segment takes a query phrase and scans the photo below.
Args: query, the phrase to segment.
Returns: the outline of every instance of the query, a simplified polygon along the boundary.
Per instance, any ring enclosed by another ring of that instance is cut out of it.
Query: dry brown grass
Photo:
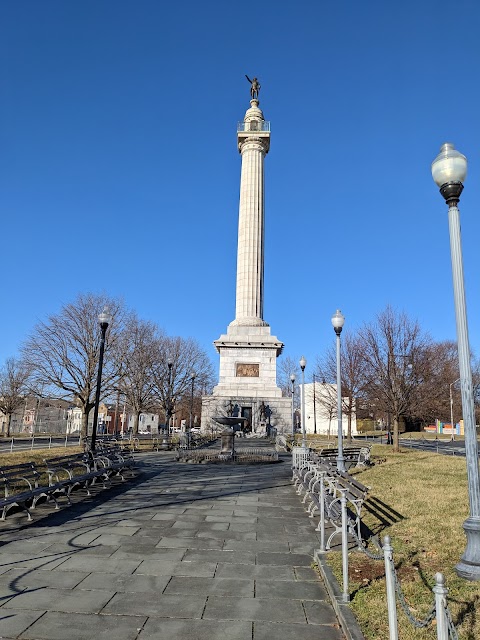
[[[58,456],[74,454],[83,451],[83,447],[73,446],[69,446],[68,448],[60,447],[42,449],[38,449],[8,453],[0,453],[0,466],[18,464],[18,463],[31,462],[41,465],[44,459]]]
[[[459,578],[453,569],[466,547],[462,524],[468,514],[468,497],[465,459],[409,450],[394,454],[390,447],[377,445],[371,450],[377,465],[356,474],[361,482],[371,487],[371,497],[367,502],[364,520],[369,527],[382,538],[387,534],[391,537],[394,550],[394,558],[403,591],[416,617],[420,619],[426,615],[433,601],[431,589],[436,571],[445,574],[450,609],[461,640],[474,640],[480,638],[480,618],[475,614],[480,602],[480,585]],[[368,560],[364,554],[353,552],[350,556],[350,592],[354,594],[351,605],[368,640],[383,640],[388,637],[388,627],[383,562]],[[403,613],[399,610],[399,639],[404,640],[420,640],[436,637],[434,629],[416,630]],[[341,561],[338,553],[329,553],[329,560],[339,580],[341,576]]]

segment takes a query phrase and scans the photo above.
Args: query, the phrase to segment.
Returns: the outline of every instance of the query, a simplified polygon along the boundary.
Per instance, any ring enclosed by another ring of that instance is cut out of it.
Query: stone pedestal
[[[221,454],[226,455],[233,456],[234,452],[235,442],[235,433],[232,428],[228,428],[221,432]]]
[[[250,415],[250,419],[244,428],[254,433],[261,429],[261,425],[263,421],[260,414],[260,406],[262,402],[271,410],[270,421],[270,426],[276,430],[278,434],[289,434],[292,432],[291,417],[291,398],[277,397],[270,398],[263,396],[246,396],[213,394],[212,396],[206,396],[202,398],[202,431],[209,433],[219,425],[215,422],[215,417],[224,413],[230,402],[238,405],[240,411]]]

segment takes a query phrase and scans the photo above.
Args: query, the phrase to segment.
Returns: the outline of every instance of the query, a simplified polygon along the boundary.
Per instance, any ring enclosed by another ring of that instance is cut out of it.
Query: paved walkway
[[[171,453],[139,455],[140,476],[101,492],[91,498],[75,498],[75,506],[55,512],[45,506],[34,511],[35,521],[27,526],[25,516],[8,518],[0,527],[0,638],[39,640],[258,640],[341,640],[345,639],[326,591],[312,566],[314,549],[318,547],[317,535],[290,483],[289,457],[279,464],[249,465],[188,465],[175,462]]]

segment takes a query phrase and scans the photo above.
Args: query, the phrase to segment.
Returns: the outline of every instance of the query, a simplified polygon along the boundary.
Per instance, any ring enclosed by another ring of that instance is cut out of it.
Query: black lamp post
[[[167,359],[168,375],[167,399],[166,416],[166,430],[167,434],[170,434],[170,421],[172,414],[172,403],[173,405],[172,396],[172,370],[173,362],[171,358]]]
[[[294,396],[295,388],[294,386],[296,377],[294,373],[293,372],[290,376],[291,385],[292,407],[291,415],[292,425],[292,436],[294,439],[295,435],[295,431],[294,412]]]
[[[101,387],[104,353],[106,331],[111,320],[108,308],[105,306],[98,318],[101,331],[101,335],[98,370],[97,379],[95,400],[93,421],[91,441],[91,451],[94,452],[96,445],[97,425]]]
[[[189,431],[188,442],[190,441],[192,428],[193,418],[193,413],[194,391],[194,385],[196,376],[195,372],[190,373],[191,387],[190,409],[189,420]]]

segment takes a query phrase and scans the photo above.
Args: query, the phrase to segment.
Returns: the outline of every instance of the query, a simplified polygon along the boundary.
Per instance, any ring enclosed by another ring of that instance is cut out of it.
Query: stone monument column
[[[214,416],[225,415],[225,407],[230,403],[238,405],[240,414],[255,432],[261,423],[260,408],[268,406],[271,413],[271,424],[280,432],[290,432],[291,397],[283,398],[282,393],[276,382],[276,359],[282,351],[284,344],[271,334],[270,326],[264,319],[264,280],[265,196],[264,161],[270,147],[270,123],[266,121],[259,106],[258,93],[260,86],[256,78],[252,82],[250,106],[237,127],[237,141],[242,160],[241,171],[238,229],[235,318],[228,326],[226,333],[213,342],[220,356],[219,384],[214,388],[212,396],[204,398],[202,402],[202,429],[208,429]]]
[[[264,258],[264,159],[269,150],[270,140],[270,125],[265,121],[257,99],[251,99],[251,108],[246,111],[244,122],[239,124],[237,133],[238,145],[242,158],[239,213],[237,265],[236,300],[236,312],[234,324],[253,325],[263,326]]]

